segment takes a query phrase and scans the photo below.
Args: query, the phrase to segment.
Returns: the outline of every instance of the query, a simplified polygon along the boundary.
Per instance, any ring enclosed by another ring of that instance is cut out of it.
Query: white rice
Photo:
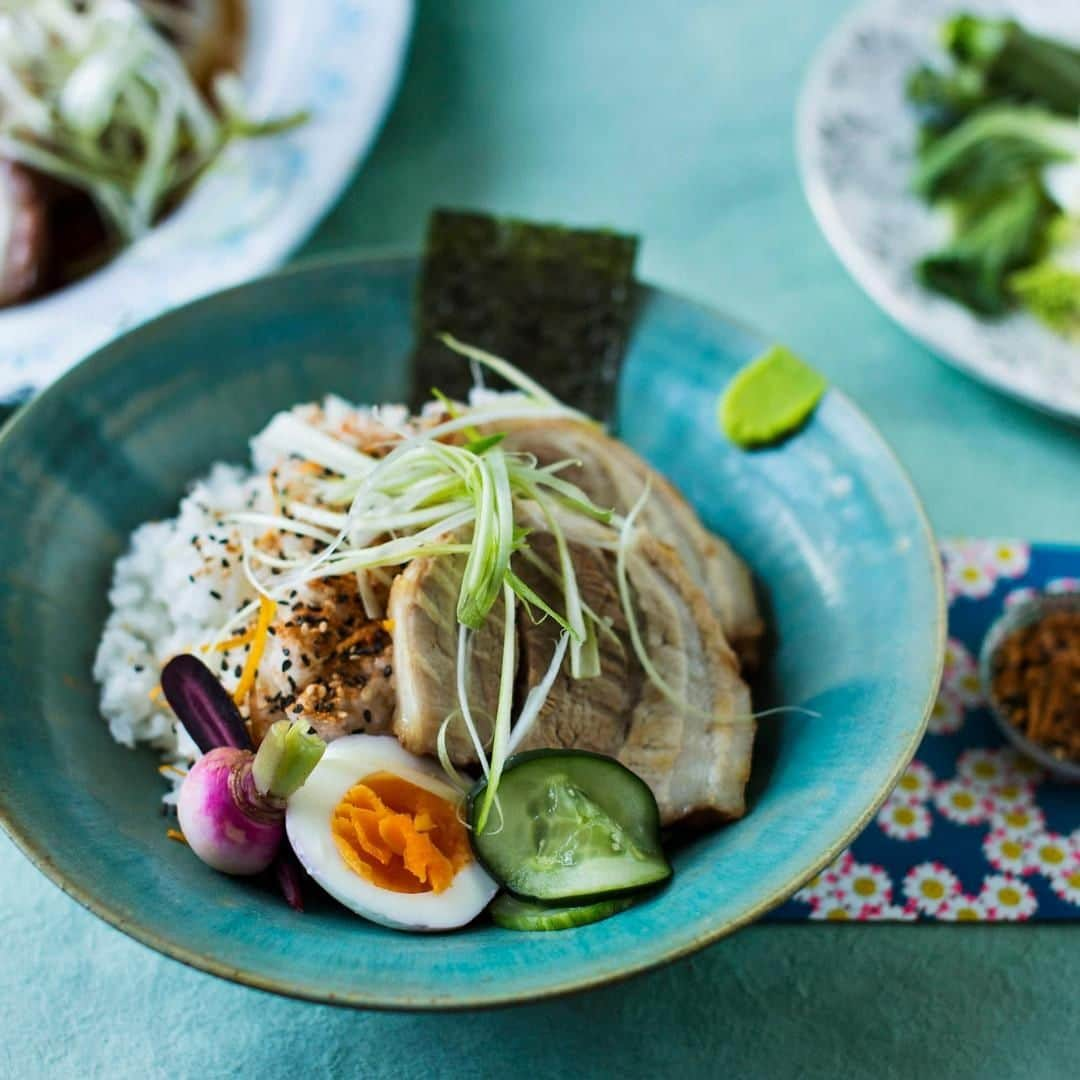
[[[402,404],[360,408],[334,395],[317,404],[303,404],[276,416],[250,442],[251,468],[219,463],[194,483],[172,519],[147,523],[134,530],[127,552],[117,560],[109,596],[110,609],[92,671],[101,688],[100,706],[114,740],[129,747],[146,742],[160,751],[164,762],[182,767],[198,757],[198,749],[169,708],[159,688],[160,670],[171,657],[212,641],[233,614],[256,596],[242,569],[240,528],[226,523],[230,514],[243,510],[277,512],[269,475],[272,469],[288,476],[289,448],[273,437],[276,422],[290,414],[347,443],[356,444],[361,428],[369,435],[373,429],[406,436],[416,432],[416,420]],[[246,656],[242,648],[202,654],[230,691],[236,686]],[[494,403],[501,395],[480,388],[469,397],[472,405]],[[443,406],[430,402],[420,417],[438,420]]]
[[[243,509],[251,496],[259,504],[270,499],[266,480],[236,466],[215,464],[207,476],[196,482],[181,503],[176,518],[144,524],[134,531],[128,552],[117,560],[109,596],[111,608],[94,664],[94,677],[101,685],[101,708],[114,739],[128,747],[145,741],[160,749],[167,761],[183,762],[198,753],[157,689],[160,670],[168,659],[212,637],[234,611],[251,597],[251,591],[239,568],[239,560],[223,553],[230,542],[238,546],[239,531],[222,523],[225,514]],[[226,663],[236,661],[225,653]],[[198,548],[191,540],[200,537]]]
[[[128,550],[116,562],[109,598],[111,608],[95,658],[93,673],[101,688],[100,706],[114,740],[129,747],[146,742],[160,751],[165,762],[183,766],[198,757],[198,750],[166,703],[158,685],[161,668],[175,653],[191,651],[214,637],[231,616],[255,595],[241,568],[239,528],[226,522],[229,514],[242,510],[276,511],[267,474],[288,456],[266,436],[276,417],[251,442],[252,468],[216,463],[205,477],[195,481],[173,518],[146,523],[133,532]],[[404,405],[360,409],[332,395],[319,406],[299,405],[291,413],[338,437],[349,422],[373,423],[406,434],[411,417]],[[207,655],[228,688],[235,684],[245,657],[241,648]]]

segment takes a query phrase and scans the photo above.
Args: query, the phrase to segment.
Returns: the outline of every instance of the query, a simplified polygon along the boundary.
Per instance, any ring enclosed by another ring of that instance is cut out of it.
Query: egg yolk
[[[472,855],[467,831],[458,818],[455,806],[440,796],[386,771],[369,775],[350,788],[332,812],[331,829],[339,853],[352,871],[381,888],[400,893],[444,892],[450,885],[456,873],[471,861]]]

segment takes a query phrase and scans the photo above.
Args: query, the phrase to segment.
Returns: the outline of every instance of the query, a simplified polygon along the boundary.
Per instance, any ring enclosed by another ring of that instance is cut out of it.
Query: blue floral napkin
[[[874,821],[841,857],[768,917],[773,920],[940,921],[1007,921],[1080,919],[1080,788],[1052,782],[1038,767],[1007,745],[985,707],[975,666],[980,646],[987,629],[1004,608],[1036,590],[1055,592],[1080,591],[1080,549],[998,540],[959,540],[942,543],[949,611],[949,639],[942,687],[918,753]]]

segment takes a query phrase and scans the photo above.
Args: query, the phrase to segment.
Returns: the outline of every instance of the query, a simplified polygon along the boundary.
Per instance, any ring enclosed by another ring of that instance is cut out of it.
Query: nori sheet
[[[633,320],[638,295],[633,274],[639,238],[604,230],[573,229],[475,213],[438,209],[431,214],[416,302],[417,343],[412,366],[412,405],[429,400],[433,386],[454,399],[464,400],[472,383],[470,365],[438,342],[440,331],[508,359],[568,403],[603,421],[613,414],[617,379]]]

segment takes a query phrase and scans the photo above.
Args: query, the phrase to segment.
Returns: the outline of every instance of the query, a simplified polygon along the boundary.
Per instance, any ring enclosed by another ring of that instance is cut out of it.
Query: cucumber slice
[[[481,780],[470,792],[468,806],[474,852],[486,869],[510,891],[526,899],[554,901],[604,896],[640,889],[667,879],[672,874],[660,844],[658,810],[652,792],[642,780],[612,758],[590,752],[570,750],[537,750],[517,755],[508,760],[499,785],[496,806],[481,834],[475,826],[487,780]]]
[[[521,931],[555,931],[577,927],[603,920],[628,908],[635,902],[633,897],[615,897],[588,904],[574,905],[548,905],[522,900],[508,893],[503,893],[494,901],[489,910],[495,924],[506,929]]]

